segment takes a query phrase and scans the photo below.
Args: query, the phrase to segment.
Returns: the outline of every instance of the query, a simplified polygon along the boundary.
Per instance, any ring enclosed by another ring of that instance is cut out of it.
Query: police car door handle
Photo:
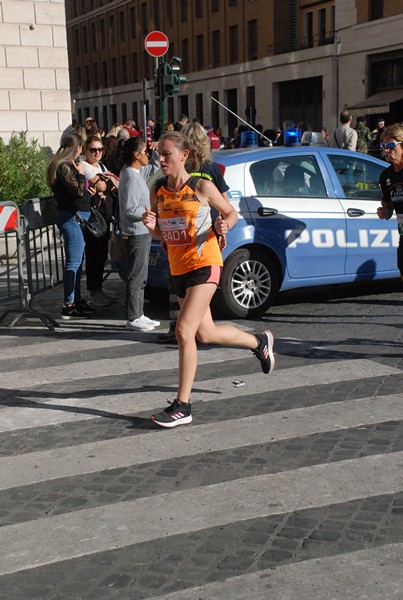
[[[353,208],[349,208],[347,211],[348,216],[353,217],[365,216],[365,211],[360,209]]]
[[[266,207],[262,207],[262,206],[257,209],[257,212],[259,214],[257,215],[266,217],[267,216],[272,216],[278,214],[278,210],[274,208]]]

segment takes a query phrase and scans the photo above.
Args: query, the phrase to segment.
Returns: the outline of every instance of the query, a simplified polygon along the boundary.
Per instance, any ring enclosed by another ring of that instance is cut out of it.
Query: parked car
[[[321,146],[286,147],[232,150],[216,152],[214,160],[225,166],[225,179],[230,188],[229,197],[239,216],[238,224],[227,235],[227,246],[223,252],[224,266],[221,282],[214,299],[224,313],[233,319],[263,315],[274,302],[279,291],[303,287],[398,277],[396,254],[398,235],[395,217],[388,221],[378,219],[376,210],[380,203],[379,175],[389,164],[368,155]],[[151,249],[148,282],[150,286],[167,287],[168,273],[166,255],[155,240]]]

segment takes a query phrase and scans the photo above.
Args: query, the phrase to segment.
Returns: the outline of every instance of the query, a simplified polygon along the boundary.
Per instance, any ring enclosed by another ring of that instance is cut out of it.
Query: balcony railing
[[[315,36],[299,38],[296,42],[283,43],[275,44],[271,44],[267,46],[267,55],[274,55],[292,52],[326,45],[333,44],[335,40],[335,36],[334,33],[328,33],[324,36],[315,35]]]

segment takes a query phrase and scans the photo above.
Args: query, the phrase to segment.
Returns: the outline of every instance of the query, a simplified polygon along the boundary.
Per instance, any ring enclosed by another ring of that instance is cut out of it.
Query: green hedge
[[[50,191],[46,182],[46,172],[49,160],[47,151],[39,145],[37,140],[27,139],[27,132],[20,132],[12,135],[7,145],[0,137],[0,201],[12,201],[16,203],[22,211],[25,200],[32,198],[50,195]]]

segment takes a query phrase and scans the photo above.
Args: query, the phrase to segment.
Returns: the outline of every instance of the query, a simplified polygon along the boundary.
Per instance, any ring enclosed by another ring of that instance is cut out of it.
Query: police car
[[[380,203],[379,175],[389,164],[368,155],[321,146],[299,146],[293,147],[242,149],[216,152],[214,160],[225,167],[225,179],[230,188],[228,195],[239,216],[238,223],[227,235],[227,246],[223,252],[224,266],[221,282],[213,300],[228,317],[237,318],[261,316],[273,304],[279,291],[303,287],[398,277],[396,250],[399,239],[395,217],[388,221],[378,219],[376,210]],[[151,249],[148,282],[151,286],[168,287],[168,273],[166,255],[155,240]]]

